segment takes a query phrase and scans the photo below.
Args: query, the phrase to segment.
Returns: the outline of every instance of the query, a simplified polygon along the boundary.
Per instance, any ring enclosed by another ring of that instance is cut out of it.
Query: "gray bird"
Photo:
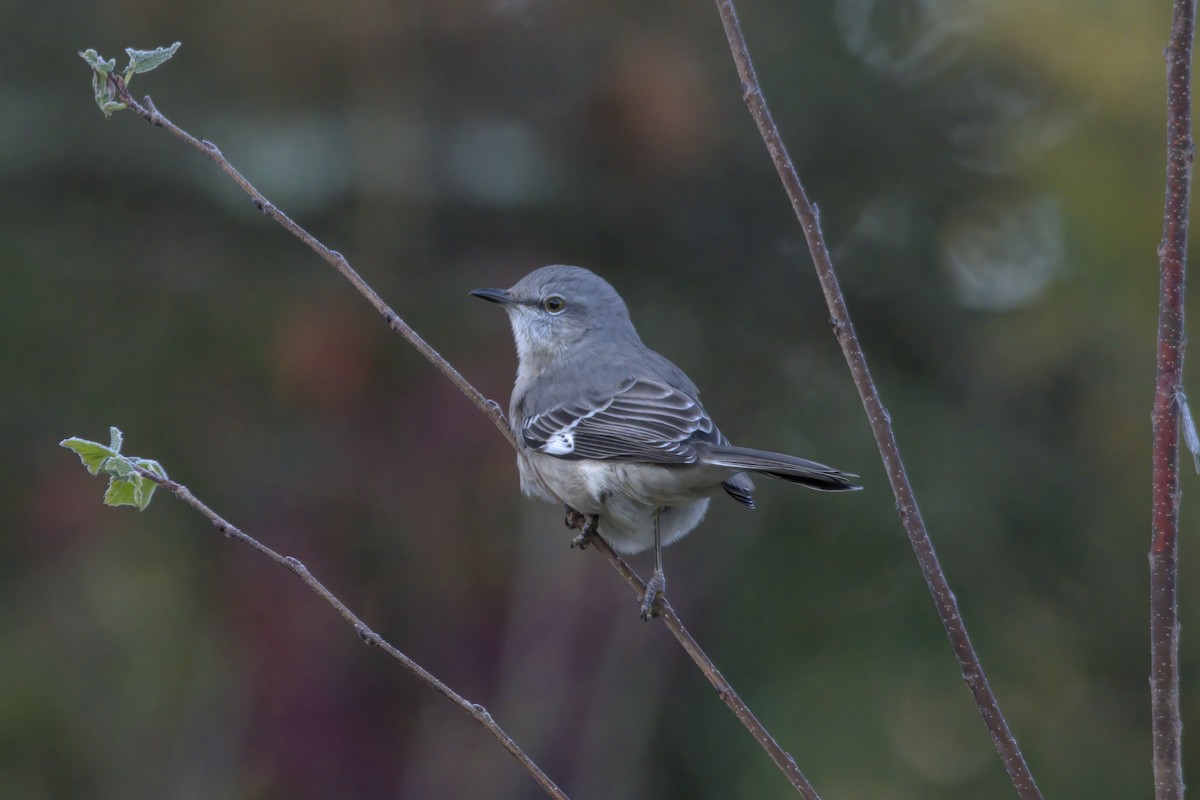
[[[553,265],[531,272],[508,290],[478,289],[470,294],[506,308],[517,348],[518,367],[508,421],[519,444],[518,465],[524,494],[560,504],[589,518],[587,530],[596,532],[620,553],[634,553],[655,547],[655,566],[641,606],[643,620],[650,617],[656,597],[665,592],[661,548],[683,537],[700,523],[712,497],[723,492],[752,509],[754,485],[744,472],[754,472],[826,492],[860,489],[849,480],[857,476],[803,458],[731,445],[702,407],[696,386],[680,368],[642,343],[621,297],[606,280],[581,267]]]

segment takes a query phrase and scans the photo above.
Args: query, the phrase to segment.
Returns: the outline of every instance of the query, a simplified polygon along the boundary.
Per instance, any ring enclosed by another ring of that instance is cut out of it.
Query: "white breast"
[[[583,514],[600,516],[600,534],[621,553],[635,553],[653,546],[654,513],[664,507],[660,523],[660,535],[664,545],[679,539],[695,528],[703,518],[711,496],[720,492],[721,473],[710,475],[702,468],[667,469],[655,466],[581,459],[564,459],[526,450],[518,459],[523,490],[527,495],[562,503]]]

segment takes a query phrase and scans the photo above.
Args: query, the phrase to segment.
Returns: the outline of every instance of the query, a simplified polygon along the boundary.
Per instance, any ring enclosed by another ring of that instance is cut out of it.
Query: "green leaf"
[[[94,71],[106,75],[116,69],[116,59],[104,60],[94,49],[90,49],[78,53],[89,65]]]
[[[98,474],[108,460],[118,454],[114,450],[99,443],[76,437],[71,437],[60,442],[60,446],[70,449],[78,455],[84,465],[92,475]]]
[[[115,101],[104,101],[102,102],[98,100],[99,107],[106,117],[111,117],[112,112],[126,109],[127,107],[123,102]]]
[[[165,479],[169,477],[163,466],[155,460],[142,458],[135,458],[135,462],[137,466],[145,470],[153,472]]]
[[[157,485],[147,479],[138,476],[127,479],[112,479],[105,493],[103,501],[105,505],[116,507],[121,506],[133,506],[143,511],[149,504]]]
[[[114,426],[110,426],[110,448],[115,452],[119,453],[123,443],[123,436],[120,430]]]
[[[127,108],[125,103],[117,99],[116,90],[109,78],[116,68],[116,59],[105,60],[93,49],[89,49],[78,53],[93,70],[93,85],[95,101],[106,117],[110,117],[113,112]],[[133,75],[153,70],[171,58],[180,46],[180,41],[168,47],[159,47],[152,50],[139,50],[132,48],[125,48],[130,61],[121,76],[127,87]]]
[[[157,461],[141,458],[131,460],[122,456],[117,456],[108,460],[104,468],[112,475],[109,486],[104,497],[104,504],[111,506],[133,505],[143,511],[149,504],[157,485],[154,481],[139,475],[134,466],[153,472],[164,478],[167,477],[165,470]]]
[[[116,65],[115,59],[106,61],[99,56],[95,50],[90,49],[79,54],[93,69],[92,79],[95,101],[106,117],[110,117],[112,112],[126,108],[124,103],[116,100],[116,91],[109,78]]]
[[[133,463],[130,459],[124,456],[118,454],[109,458],[102,466],[102,470],[109,475],[119,479],[124,479],[138,475]]]
[[[76,452],[92,475],[102,472],[110,476],[109,484],[104,496],[104,504],[111,506],[131,505],[143,511],[149,504],[157,485],[154,481],[144,477],[138,472],[139,467],[167,479],[167,473],[160,463],[151,459],[124,456],[118,453],[124,439],[118,428],[110,427],[111,446],[105,446],[99,443],[75,437],[63,440],[60,445]]]
[[[126,52],[130,59],[124,73],[127,83],[132,75],[150,71],[157,68],[172,57],[180,46],[181,42],[176,42],[168,48],[159,47],[152,50],[138,50],[131,48],[126,48]]]
[[[114,507],[123,506],[130,506],[141,507],[135,498],[136,492],[136,485],[134,480],[114,479],[110,482],[103,499],[105,505]]]
[[[1192,415],[1185,392],[1181,389],[1176,392],[1175,398],[1181,413],[1181,422],[1186,446],[1193,456],[1194,465],[1197,473],[1200,473],[1200,434]]]

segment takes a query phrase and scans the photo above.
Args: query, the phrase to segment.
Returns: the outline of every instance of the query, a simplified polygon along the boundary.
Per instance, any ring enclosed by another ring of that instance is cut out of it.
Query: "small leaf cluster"
[[[75,452],[92,475],[104,473],[109,475],[109,485],[102,502],[110,506],[131,505],[143,510],[148,506],[157,484],[139,473],[138,468],[152,472],[164,478],[168,477],[164,468],[155,460],[122,455],[120,451],[123,443],[122,432],[115,427],[110,427],[110,444],[106,446],[100,443],[76,437],[61,440],[60,445]]]
[[[110,76],[116,69],[116,59],[106,60],[98,54],[96,50],[90,48],[78,54],[86,61],[93,71],[92,80],[96,103],[107,118],[113,111],[125,109],[127,105],[117,96],[117,88]],[[175,54],[181,43],[176,42],[169,47],[159,47],[152,50],[139,50],[132,48],[125,48],[130,61],[120,77],[126,88],[135,74],[151,71],[167,61]]]

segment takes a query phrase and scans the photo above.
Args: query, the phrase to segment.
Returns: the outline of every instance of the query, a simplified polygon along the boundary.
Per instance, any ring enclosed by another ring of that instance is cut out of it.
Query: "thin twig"
[[[819,795],[800,769],[791,755],[779,745],[766,728],[757,718],[686,629],[665,597],[660,595],[655,601],[653,608],[655,615],[661,619],[717,692],[718,696],[751,734],[800,795],[807,800],[820,800]],[[588,541],[606,557],[621,576],[625,578],[639,600],[645,596],[646,584],[629,565],[599,536],[592,536]]]
[[[110,74],[108,78],[120,99],[131,110],[155,126],[163,128],[209,158],[247,194],[258,209],[285,228],[341,273],[384,319],[392,330],[398,333],[439,370],[482,411],[489,417],[514,448],[516,443],[499,405],[489,400],[469,383],[459,372],[398,315],[382,299],[357,273],[342,254],[326,246],[272,203],[235,168],[212,142],[198,139],[176,125],[158,111],[148,95],[141,104],[132,97],[120,75]]]
[[[1194,146],[1191,135],[1190,82],[1195,13],[1195,0],[1175,0],[1170,40],[1165,51],[1167,79],[1167,165],[1163,236],[1159,247],[1160,285],[1156,388],[1152,417],[1152,539],[1149,553],[1151,604],[1151,698],[1154,784],[1156,800],[1181,800],[1184,794],[1181,747],[1182,725],[1179,698],[1179,629],[1177,599],[1177,542],[1181,494],[1179,480],[1179,437],[1185,343],[1184,304],[1190,186]]]
[[[963,680],[970,689],[1019,797],[1027,799],[1042,798],[1039,789],[1001,712],[960,615],[955,598],[942,571],[905,470],[887,410],[872,379],[820,228],[817,209],[809,200],[769,110],[756,75],[732,0],[716,0],[742,87],[743,96],[802,226],[832,318],[832,323],[870,423],[896,500],[898,511],[962,671]]]
[[[142,477],[152,481],[198,511],[226,536],[247,545],[295,574],[315,593],[331,605],[354,630],[363,642],[377,647],[426,684],[458,706],[487,730],[522,765],[549,796],[563,800],[569,799],[499,725],[482,705],[471,703],[399,650],[370,628],[337,597],[318,580],[302,562],[292,556],[284,556],[245,533],[224,519],[196,497],[187,487],[147,469],[130,464]]]
[[[152,124],[165,129],[216,163],[253,201],[256,206],[298,238],[346,277],[385,319],[392,330],[399,333],[444,374],[493,422],[515,450],[518,446],[499,405],[485,397],[431,346],[403,321],[353,269],[341,254],[328,248],[275,206],[233,167],[213,143],[200,140],[177,126],[159,112],[147,95],[143,104],[133,99],[119,75],[110,74],[108,78],[120,99],[127,107]],[[789,781],[806,800],[821,800],[791,756],[781,748],[687,631],[664,598],[656,608],[666,625],[717,691],[720,698],[734,713]],[[619,555],[597,537],[597,548],[639,593],[639,599],[644,595],[645,585]],[[341,610],[343,606],[328,593],[318,592]],[[252,546],[270,555],[271,551],[254,541]],[[304,577],[289,562],[284,565]],[[407,661],[398,651],[393,657]]]

